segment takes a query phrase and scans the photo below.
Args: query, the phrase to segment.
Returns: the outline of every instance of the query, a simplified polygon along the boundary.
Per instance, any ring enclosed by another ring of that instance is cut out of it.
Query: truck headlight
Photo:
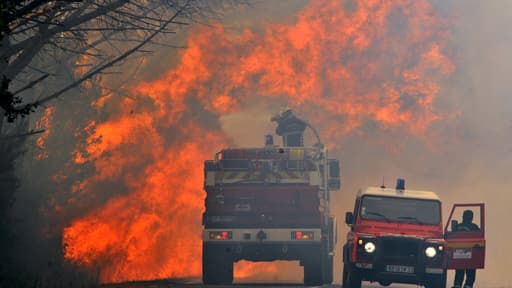
[[[425,255],[430,258],[432,258],[436,256],[437,252],[435,248],[430,246],[425,249]]]
[[[367,242],[364,246],[365,251],[370,254],[374,252],[376,248],[375,244],[372,242]]]

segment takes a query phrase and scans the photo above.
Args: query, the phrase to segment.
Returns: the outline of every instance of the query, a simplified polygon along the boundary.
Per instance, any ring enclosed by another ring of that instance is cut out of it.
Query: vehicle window
[[[448,232],[467,231],[473,231],[478,230],[482,227],[481,218],[480,207],[469,207],[459,206],[454,209],[453,214],[451,220],[456,220],[459,225],[453,228],[451,224],[448,227]],[[471,217],[464,222],[464,215],[465,211],[471,211]]]
[[[439,224],[440,220],[440,202],[432,200],[409,199],[389,197],[367,196],[363,196],[360,215],[362,219],[367,219],[385,221],[412,222],[422,224]]]

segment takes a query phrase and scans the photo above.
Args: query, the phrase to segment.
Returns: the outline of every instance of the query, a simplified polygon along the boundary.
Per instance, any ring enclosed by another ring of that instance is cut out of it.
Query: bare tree
[[[117,64],[136,52],[145,52],[141,48],[154,40],[157,35],[177,32],[180,27],[205,18],[215,16],[227,5],[231,5],[243,1],[174,0],[85,0],[79,1],[5,0],[0,3],[0,85],[0,106],[7,120],[11,122],[19,116],[28,115],[40,105],[59,96],[97,74]],[[49,74],[45,68],[31,66],[33,59],[42,53],[51,53],[58,50],[75,55],[85,56],[90,59],[91,66],[74,82],[37,99],[29,99],[21,93],[47,81]],[[13,90],[14,85],[17,89]]]

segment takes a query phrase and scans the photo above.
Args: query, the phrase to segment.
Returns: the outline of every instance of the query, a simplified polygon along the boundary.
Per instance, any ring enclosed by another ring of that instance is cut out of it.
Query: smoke
[[[477,272],[477,286],[482,287],[503,287],[509,284],[508,275],[512,262],[507,246],[512,233],[508,228],[509,208],[512,198],[508,188],[511,183],[509,174],[512,156],[510,147],[512,116],[510,112],[512,99],[509,94],[510,70],[512,66],[512,33],[508,28],[511,22],[508,12],[512,7],[511,3],[502,1],[432,1],[435,7],[447,18],[453,19],[449,46],[454,55],[453,60],[457,67],[456,71],[442,83],[435,107],[452,112],[453,118],[448,121],[440,121],[431,126],[431,136],[436,144],[430,145],[406,135],[394,136],[364,133],[365,137],[347,137],[342,140],[341,156],[344,164],[344,190],[337,200],[341,208],[351,211],[352,199],[358,189],[371,185],[378,186],[384,177],[387,185],[392,186],[397,177],[405,177],[409,188],[435,190],[443,200],[445,222],[452,203],[486,203],[486,219],[487,247],[486,268]],[[386,146],[402,147],[397,151],[387,151]],[[452,281],[454,275],[450,272],[448,282]]]
[[[186,48],[178,52],[159,48],[155,57],[144,63],[142,70],[122,93],[114,92],[91,105],[88,97],[79,97],[81,112],[72,112],[73,103],[58,104],[53,113],[53,126],[46,142],[46,174],[58,185],[48,194],[47,221],[56,226],[51,233],[63,233],[64,256],[74,264],[98,271],[102,282],[200,275],[200,216],[205,202],[202,187],[202,161],[212,157],[213,152],[227,145],[261,146],[264,134],[274,131],[269,116],[287,107],[295,109],[315,126],[334,157],[341,159],[343,190],[333,196],[332,209],[339,221],[338,256],[347,230],[342,223],[345,211],[351,210],[357,189],[381,184],[382,178],[389,187],[398,176],[406,178],[408,188],[435,190],[444,201],[445,216],[453,202],[487,202],[487,269],[477,273],[478,286],[490,287],[504,284],[511,259],[502,256],[511,232],[506,227],[510,162],[510,99],[507,95],[512,37],[507,13],[512,5],[506,2],[454,1],[404,1],[354,1],[262,1],[229,15],[223,23],[194,27],[189,31]],[[340,282],[341,258],[335,258],[335,281]],[[301,275],[287,265],[288,279],[301,280]],[[106,92],[93,85],[84,92],[90,95]],[[236,267],[238,277],[247,277],[252,270]],[[105,76],[100,83],[124,82],[113,76]],[[272,265],[268,275],[276,271]]]
[[[512,6],[510,2],[455,1],[450,8],[458,18],[452,41],[458,56],[458,70],[452,82],[446,85],[445,96],[458,106],[461,112],[458,128],[453,132],[459,135],[458,140],[451,148],[448,160],[458,163],[457,168],[439,189],[444,189],[442,194],[449,203],[458,201],[485,202],[487,206],[487,269],[478,272],[478,278],[482,286],[499,286],[507,282],[509,268],[512,263],[507,246],[512,233],[506,228],[511,196],[507,188],[511,184],[509,174],[512,156],[510,147],[512,118],[510,111],[512,100],[509,94],[509,72],[512,67],[512,58],[510,53],[512,46],[512,33],[507,27],[512,23],[507,12]]]

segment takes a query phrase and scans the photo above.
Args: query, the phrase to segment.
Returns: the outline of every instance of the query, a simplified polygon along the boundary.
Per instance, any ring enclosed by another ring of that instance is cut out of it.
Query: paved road
[[[206,287],[217,288],[232,288],[236,287],[251,288],[269,288],[274,287],[295,288],[316,287],[314,286],[305,286],[300,283],[237,283],[236,281],[233,285],[219,286],[221,285],[211,286],[204,285],[197,279],[171,279],[167,280],[147,281],[141,281],[125,283],[111,284],[106,284],[102,285],[102,288],[182,288],[202,288]],[[388,288],[413,288],[419,286],[409,285],[392,285]],[[372,288],[383,287],[377,284],[372,285],[364,285],[363,288]],[[340,285],[325,285],[321,288],[341,288]]]

